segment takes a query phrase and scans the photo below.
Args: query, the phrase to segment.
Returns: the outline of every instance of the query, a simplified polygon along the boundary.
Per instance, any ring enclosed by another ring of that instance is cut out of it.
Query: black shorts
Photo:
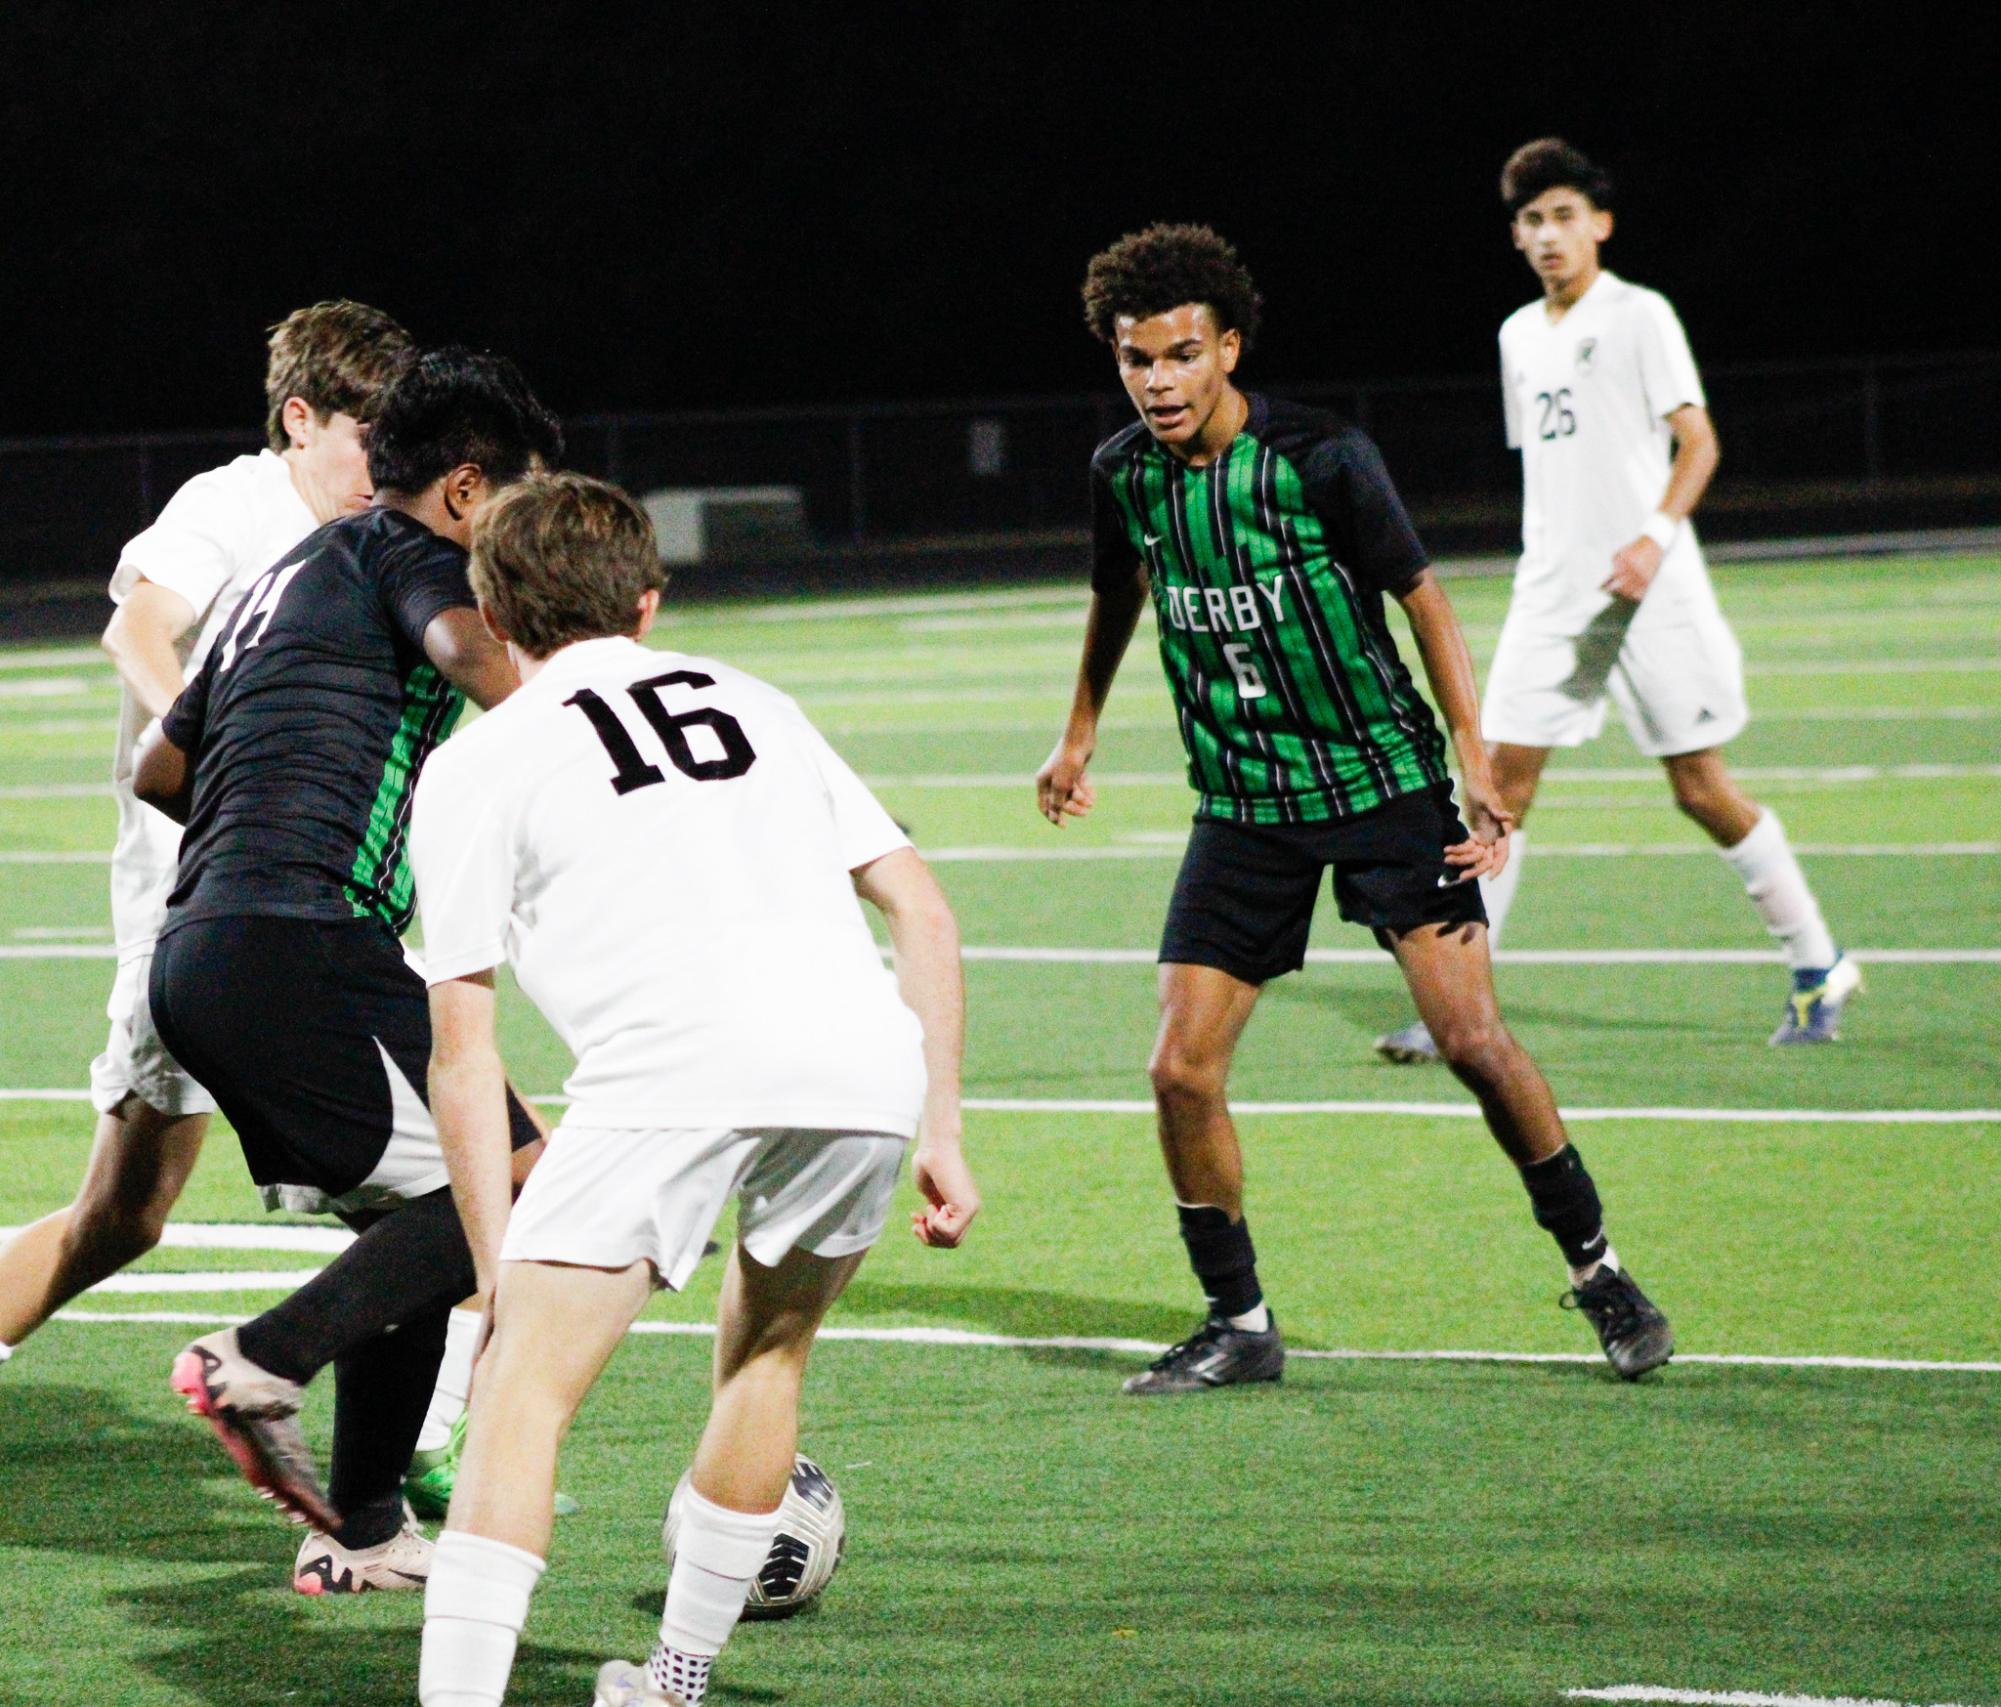
[[[1335,899],[1342,919],[1371,928],[1386,949],[1392,935],[1427,923],[1485,923],[1486,916],[1478,881],[1464,880],[1441,858],[1444,847],[1467,839],[1469,832],[1454,808],[1450,783],[1403,796],[1361,816],[1302,825],[1262,826],[1215,820],[1196,821],[1177,879],[1162,936],[1160,962],[1212,966],[1249,983],[1259,983],[1302,967],[1321,873],[1331,866]]]
[[[444,1160],[428,1111],[426,1089],[431,1040],[427,988],[387,929],[372,919],[332,921],[266,916],[197,919],[170,929],[155,946],[149,991],[154,1022],[173,1057],[210,1093],[238,1133],[249,1170],[272,1207],[356,1209],[383,1206],[445,1186]],[[510,1088],[509,1110],[515,1148],[539,1135]]]

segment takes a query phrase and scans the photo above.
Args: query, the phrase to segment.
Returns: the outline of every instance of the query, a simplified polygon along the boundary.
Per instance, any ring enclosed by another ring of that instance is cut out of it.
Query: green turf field
[[[1262,1271],[1289,1341],[1298,1351],[1520,1353],[1514,1361],[1299,1356],[1280,1389],[1147,1404],[1121,1399],[1117,1382],[1197,1316],[1145,1110],[1155,939],[1190,807],[1163,685],[1143,633],[1110,705],[1095,816],[1058,834],[1034,815],[1030,777],[1057,734],[1080,639],[1081,597],[1063,589],[676,612],[664,635],[792,690],[937,862],[969,946],[968,1145],[988,1206],[964,1251],[923,1252],[892,1222],[817,1358],[804,1439],[847,1496],[850,1558],[815,1613],[739,1633],[711,1694],[720,1703],[1554,1703],[1613,1687],[2001,1705],[2001,740],[2001,563],[1902,560],[1746,566],[1716,576],[1748,657],[1756,722],[1732,750],[1754,793],[1781,812],[1839,937],[1867,963],[1869,987],[1833,1050],[1768,1051],[1786,979],[1732,878],[1619,731],[1551,767],[1499,976],[1504,1008],[1571,1110],[1627,1262],[1676,1320],[1683,1357],[1638,1387],[1618,1384],[1557,1298],[1564,1278],[1516,1183],[1445,1073],[1378,1064],[1368,1040],[1406,1017],[1393,967],[1324,906],[1313,965],[1267,994],[1236,1071]],[[171,1353],[202,1323],[255,1310],[311,1253],[257,1248],[257,1210],[227,1133],[214,1136],[179,1219],[243,1224],[240,1250],[169,1246],[36,1338],[0,1379],[0,1702],[85,1691],[122,1704],[412,1701],[421,1610],[413,1596],[313,1604],[286,1589],[291,1543],[164,1386]],[[113,675],[88,646],[0,652],[0,1225],[14,1225],[68,1198],[91,1124],[77,1093],[103,1036]],[[658,1512],[700,1426],[705,1342],[660,1331],[631,1341],[577,1426],[562,1475],[585,1509],[561,1525],[510,1699],[581,1707],[600,1658],[643,1653],[658,1614]],[[507,1016],[511,1069],[528,1090],[559,1093],[566,1060],[518,1001]],[[1453,583],[1477,658],[1492,650],[1505,584]],[[708,1271],[650,1319],[694,1329],[714,1304]]]

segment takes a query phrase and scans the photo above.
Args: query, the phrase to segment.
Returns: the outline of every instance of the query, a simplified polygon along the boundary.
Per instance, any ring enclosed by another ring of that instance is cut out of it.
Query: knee
[[[163,1238],[169,1207],[152,1202],[136,1203],[114,1199],[88,1199],[77,1204],[73,1210],[67,1239],[71,1247],[90,1251],[108,1274],[133,1262],[153,1251]]]
[[[1432,1035],[1445,1062],[1463,1082],[1478,1090],[1500,1085],[1506,1077],[1518,1047],[1497,1015],[1487,1015],[1431,1026]]]
[[[1154,1052],[1148,1070],[1156,1100],[1160,1104],[1197,1108],[1223,1101],[1228,1060],[1186,1046],[1171,1039],[1163,1039]]]

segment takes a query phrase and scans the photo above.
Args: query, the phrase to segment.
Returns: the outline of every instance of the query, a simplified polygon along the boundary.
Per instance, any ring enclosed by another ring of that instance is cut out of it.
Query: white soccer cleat
[[[294,1567],[293,1587],[299,1594],[314,1595],[424,1589],[429,1578],[435,1546],[433,1542],[422,1535],[406,1505],[404,1526],[386,1542],[364,1549],[347,1549],[323,1532],[313,1531],[302,1545]]]
[[[1822,1044],[1838,1041],[1840,1017],[1846,1003],[1863,989],[1862,974],[1850,956],[1841,952],[1829,968],[1795,971],[1782,1021],[1768,1041],[1773,1046]]]
[[[1416,1020],[1403,1027],[1376,1039],[1373,1046],[1376,1053],[1387,1061],[1400,1064],[1436,1064],[1440,1058],[1437,1046],[1424,1022]]]
[[[601,1667],[596,1682],[593,1707],[686,1707],[681,1696],[661,1691],[654,1685],[646,1665],[611,1659]]]

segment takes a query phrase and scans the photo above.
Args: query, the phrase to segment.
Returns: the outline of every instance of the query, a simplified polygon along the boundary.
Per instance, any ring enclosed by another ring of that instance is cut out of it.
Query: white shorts
[[[1487,741],[1541,749],[1579,746],[1603,730],[1607,697],[1616,703],[1638,750],[1649,757],[1666,757],[1724,745],[1749,723],[1741,650],[1721,612],[1699,611],[1636,623],[1642,606],[1617,600],[1581,633],[1553,629],[1549,618],[1509,612],[1488,674],[1482,705],[1482,734]]]
[[[646,1258],[664,1286],[679,1290],[692,1274],[724,1205],[738,1197],[738,1240],[759,1264],[773,1266],[795,1247],[829,1259],[868,1249],[881,1234],[908,1140],[898,1136],[799,1129],[596,1129],[562,1126],[554,1133],[512,1208],[500,1260],[553,1262],[617,1269]]]
[[[175,1117],[213,1113],[217,1105],[207,1092],[172,1059],[154,1028],[147,993],[151,956],[145,955],[119,964],[106,1011],[111,1023],[106,1048],[90,1065],[91,1101],[100,1113],[115,1113],[130,1094],[166,1115]]]

